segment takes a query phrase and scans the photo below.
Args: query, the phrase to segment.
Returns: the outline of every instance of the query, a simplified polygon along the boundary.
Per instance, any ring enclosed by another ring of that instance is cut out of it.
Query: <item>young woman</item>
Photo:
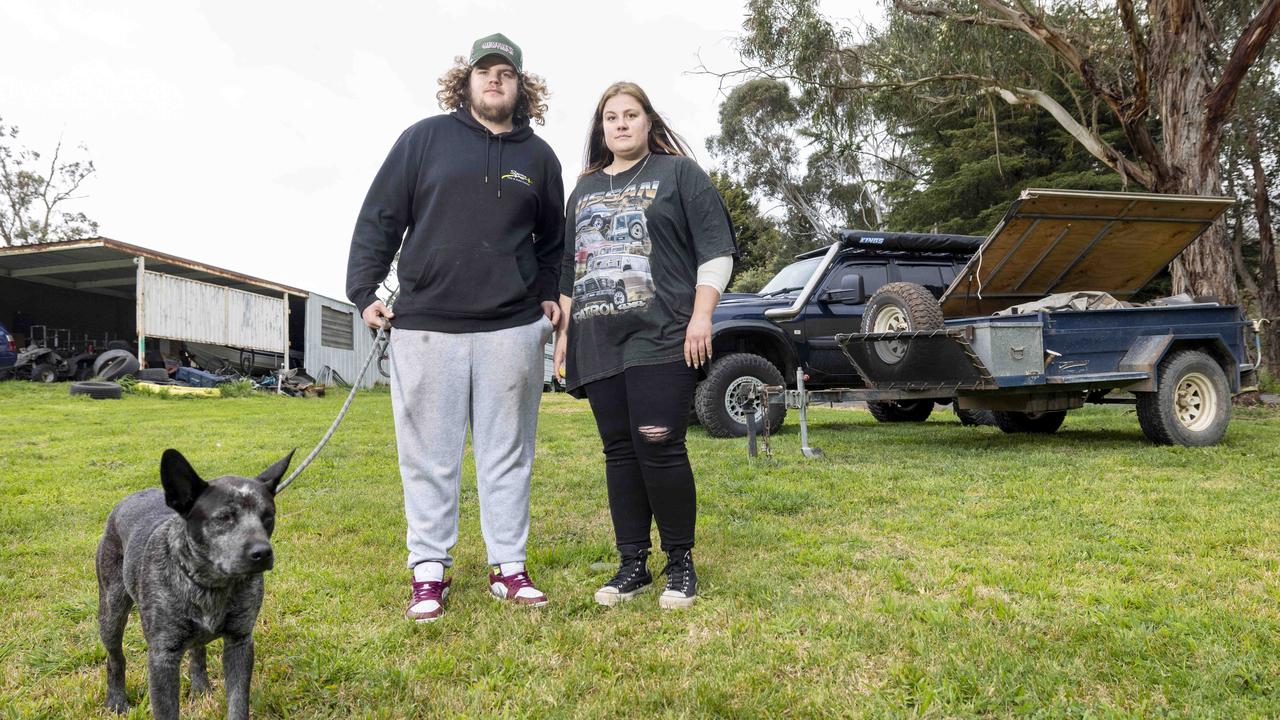
[[[729,279],[736,244],[724,204],[708,177],[689,156],[685,144],[660,117],[639,85],[622,81],[607,88],[597,105],[588,139],[586,165],[569,200],[560,300],[563,320],[556,347],[555,365],[564,372],[569,393],[588,399],[603,443],[608,497],[621,563],[616,575],[595,593],[596,602],[610,606],[634,597],[654,583],[647,565],[651,524],[656,521],[666,561],[667,584],[658,601],[662,608],[691,607],[698,592],[692,556],[696,514],[694,479],[684,440],[697,370],[711,359],[711,314]]]

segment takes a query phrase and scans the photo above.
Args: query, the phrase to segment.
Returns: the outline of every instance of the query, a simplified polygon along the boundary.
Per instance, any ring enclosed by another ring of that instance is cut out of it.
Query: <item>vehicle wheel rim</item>
[[[759,397],[759,389],[765,384],[757,378],[750,376],[743,376],[732,381],[726,390],[724,398],[724,405],[727,413],[737,423],[745,424],[750,413],[749,410],[753,405],[755,410],[754,415],[757,421],[763,420],[763,409],[758,402],[754,402],[749,399],[753,388],[757,389],[757,397]]]
[[[626,303],[626,295],[624,291],[619,290],[614,293],[613,301],[615,306],[620,306]]]
[[[643,227],[639,223],[633,224],[630,229],[630,233],[631,237],[637,240],[642,239],[643,235]]]
[[[893,332],[905,332],[911,329],[906,315],[901,308],[894,306],[886,306],[875,315],[872,332],[876,333]],[[891,364],[897,363],[906,355],[907,343],[901,340],[875,342],[875,350],[882,361]]]
[[[1217,396],[1208,377],[1200,373],[1189,373],[1180,380],[1175,390],[1174,403],[1175,414],[1180,424],[1185,428],[1192,431],[1202,431],[1212,423],[1217,411]]]

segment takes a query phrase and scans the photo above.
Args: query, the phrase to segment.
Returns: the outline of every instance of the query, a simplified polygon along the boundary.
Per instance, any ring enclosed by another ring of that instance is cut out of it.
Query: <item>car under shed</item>
[[[221,358],[245,374],[301,365],[303,371],[321,383],[353,381],[373,345],[371,333],[364,327],[353,305],[308,291],[107,238],[101,237],[0,249],[0,318],[23,346],[33,342],[61,349],[108,346],[114,341],[125,341],[142,359],[155,352],[172,359],[185,349],[199,356]],[[363,380],[364,387],[386,379],[374,369]]]

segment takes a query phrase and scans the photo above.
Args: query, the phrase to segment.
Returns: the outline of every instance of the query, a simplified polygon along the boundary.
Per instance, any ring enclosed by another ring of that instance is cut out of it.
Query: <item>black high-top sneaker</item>
[[[601,605],[612,606],[631,599],[652,586],[653,578],[647,566],[647,560],[650,553],[650,549],[627,545],[619,548],[621,555],[621,564],[614,577],[595,592],[594,599]]]
[[[666,588],[659,598],[660,607],[666,609],[688,608],[694,604],[697,594],[697,579],[690,549],[681,549],[668,553],[668,561],[663,571],[667,576]]]

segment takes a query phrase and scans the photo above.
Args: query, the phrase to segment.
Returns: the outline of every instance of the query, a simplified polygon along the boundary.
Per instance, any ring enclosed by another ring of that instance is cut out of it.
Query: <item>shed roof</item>
[[[137,273],[135,259],[144,257],[147,270],[259,294],[276,296],[285,293],[305,297],[309,295],[308,291],[103,237],[0,248],[0,276],[105,295],[133,298],[136,293]]]

